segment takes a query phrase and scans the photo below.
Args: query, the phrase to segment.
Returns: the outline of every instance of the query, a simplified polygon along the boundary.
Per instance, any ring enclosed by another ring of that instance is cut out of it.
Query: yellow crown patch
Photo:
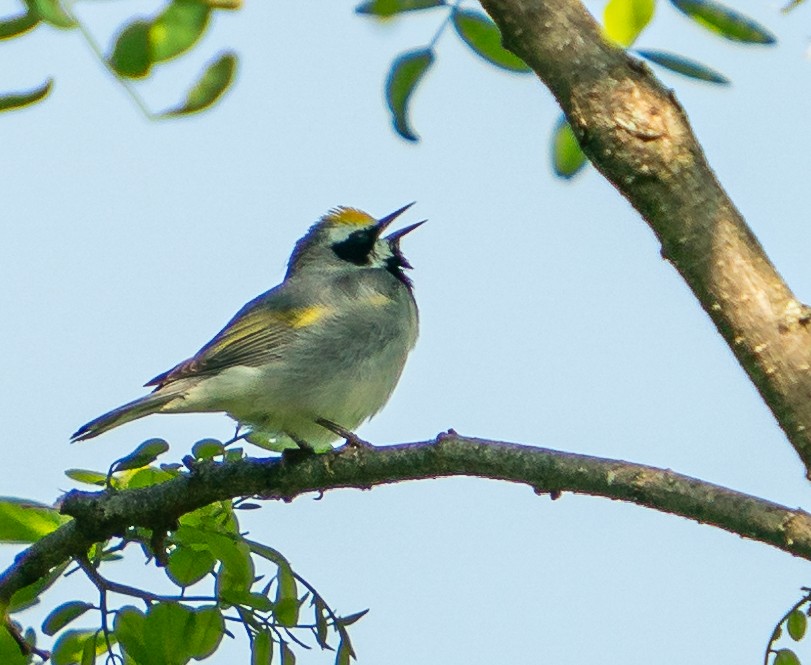
[[[349,207],[338,207],[331,210],[323,217],[323,221],[335,224],[342,224],[354,226],[367,226],[375,223],[376,221],[372,216],[358,209]]]

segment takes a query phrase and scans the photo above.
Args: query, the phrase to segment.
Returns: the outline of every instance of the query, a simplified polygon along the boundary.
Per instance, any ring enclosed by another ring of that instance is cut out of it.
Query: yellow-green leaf
[[[400,13],[411,11],[433,8],[446,5],[445,0],[367,0],[356,7],[355,11],[359,14],[371,15],[380,18],[387,18]]]
[[[255,635],[251,647],[251,665],[271,665],[272,659],[272,651],[273,643],[272,636],[269,629],[264,629]]]
[[[501,34],[499,28],[490,18],[478,11],[455,9],[453,13],[453,24],[457,33],[472,50],[485,60],[503,69],[516,73],[527,73],[532,70],[518,57],[503,47]]]
[[[25,0],[30,13],[37,15],[43,21],[55,27],[65,29],[75,28],[76,24],[74,20],[62,7],[59,0]]]
[[[153,63],[168,60],[177,56],[191,48],[200,38],[204,33],[208,24],[210,13],[209,5],[199,0],[173,0],[160,15],[156,17],[149,27],[150,58]]]
[[[0,497],[0,542],[13,543],[33,543],[54,530],[71,519],[62,515],[54,508],[35,502],[12,497]]]
[[[142,20],[137,20],[127,25],[118,35],[113,52],[109,58],[109,62],[114,71],[121,76],[131,78],[144,78],[149,74],[152,64],[150,53],[149,37],[150,23]]]
[[[688,77],[721,85],[727,85],[731,82],[726,76],[696,61],[674,54],[657,50],[636,50],[636,53],[656,64],[675,72]]]
[[[410,141],[417,141],[418,137],[411,127],[408,115],[410,99],[416,87],[434,60],[433,52],[429,49],[421,49],[404,53],[397,57],[392,64],[386,83],[386,97],[388,106],[390,110],[395,131],[403,138]]]
[[[21,108],[35,103],[43,99],[49,94],[53,84],[53,79],[48,79],[44,84],[39,87],[29,91],[9,94],[4,95],[0,95],[0,111],[4,111]]]
[[[5,39],[9,39],[23,34],[34,28],[40,21],[39,16],[34,12],[30,10],[24,14],[11,18],[0,20],[0,40]]]
[[[776,42],[776,37],[767,29],[752,19],[730,8],[711,0],[671,0],[672,4],[678,9],[699,24],[717,34],[731,40],[749,43],[772,44]]]
[[[207,65],[206,69],[198,81],[188,92],[185,102],[179,106],[162,114],[164,117],[191,114],[205,109],[211,106],[222,96],[232,83],[237,69],[237,56],[231,52],[225,52],[218,56],[216,60]]]
[[[805,635],[807,627],[807,617],[805,613],[799,610],[795,610],[788,616],[787,625],[788,633],[793,640],[798,641],[802,640]]]
[[[629,47],[651,20],[654,14],[655,6],[655,0],[609,0],[604,9],[603,22],[604,33],[611,40],[624,47]]]
[[[570,126],[565,117],[561,117],[555,128],[552,141],[552,158],[554,171],[559,177],[570,179],[582,169],[588,161],[579,144]]]
[[[81,601],[70,601],[60,605],[51,612],[44,620],[42,626],[42,632],[51,637],[71,622],[82,615],[93,607],[92,604]]]
[[[776,656],[773,662],[773,665],[802,665],[796,654],[791,649],[781,649],[776,652]]]

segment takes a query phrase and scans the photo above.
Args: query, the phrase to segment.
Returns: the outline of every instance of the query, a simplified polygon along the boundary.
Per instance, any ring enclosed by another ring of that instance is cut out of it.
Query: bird
[[[244,305],[223,328],[194,355],[145,383],[153,392],[111,410],[83,425],[71,437],[71,443],[90,439],[129,422],[157,413],[223,412],[249,431],[248,440],[273,451],[297,447],[318,452],[329,450],[342,433],[350,433],[384,406],[399,380],[407,358],[417,341],[419,316],[411,279],[404,271],[413,268],[399,248],[403,237],[424,223],[426,219],[384,236],[392,222],[412,206],[413,202],[379,219],[356,208],[339,206],[325,213],[294,246],[283,282]]]

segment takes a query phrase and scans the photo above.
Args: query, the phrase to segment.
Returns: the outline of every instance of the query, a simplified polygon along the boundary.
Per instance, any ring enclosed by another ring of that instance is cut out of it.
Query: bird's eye
[[[338,257],[357,265],[364,265],[367,263],[376,239],[376,235],[373,228],[357,230],[351,234],[345,239],[332,245],[333,250]]]

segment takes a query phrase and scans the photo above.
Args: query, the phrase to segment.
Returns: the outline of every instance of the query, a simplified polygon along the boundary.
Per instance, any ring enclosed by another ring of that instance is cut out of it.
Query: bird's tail
[[[102,415],[79,428],[71,437],[71,442],[77,442],[95,437],[121,425],[160,411],[165,405],[177,397],[177,394],[153,393],[128,403]]]

